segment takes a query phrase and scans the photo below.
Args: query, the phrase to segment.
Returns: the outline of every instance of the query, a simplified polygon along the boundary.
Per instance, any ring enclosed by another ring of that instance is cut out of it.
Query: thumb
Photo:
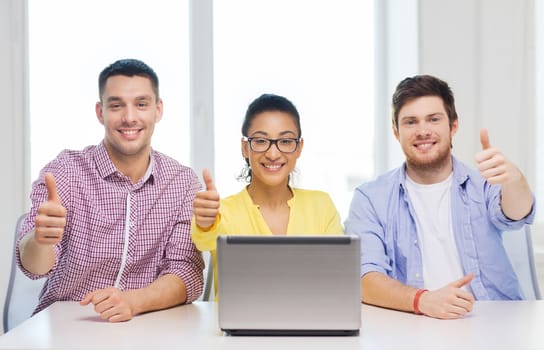
[[[482,147],[483,150],[485,150],[491,147],[489,140],[488,132],[487,129],[483,128],[480,131],[480,140]]]
[[[472,273],[469,274],[451,283],[450,285],[454,287],[460,288],[470,283],[474,277],[474,274]]]
[[[54,176],[52,173],[46,173],[45,176],[45,182],[48,194],[48,200],[56,202],[61,203],[61,200],[57,192],[56,184]]]
[[[208,169],[204,169],[202,174],[204,182],[205,182],[206,190],[209,191],[216,191],[215,185],[214,185],[212,177],[210,172]]]

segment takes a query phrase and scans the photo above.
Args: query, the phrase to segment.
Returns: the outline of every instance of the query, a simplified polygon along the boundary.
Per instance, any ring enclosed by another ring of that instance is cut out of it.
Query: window
[[[537,118],[536,119],[536,140],[540,140],[544,134],[544,64],[542,63],[544,58],[544,1],[538,0],[535,3],[535,27],[536,65],[536,89],[535,94]],[[535,195],[537,199],[537,210],[536,221],[540,224],[544,224],[544,206],[538,203],[539,199],[544,199],[544,142],[537,142],[536,157],[536,184]]]
[[[154,1],[136,0],[98,0],[86,2],[65,0],[28,0],[29,18],[29,44],[31,155],[31,180],[36,179],[40,169],[63,149],[81,149],[88,145],[99,143],[103,137],[104,129],[97,119],[94,110],[95,103],[98,99],[98,75],[103,68],[120,58],[139,58],[155,69],[159,77],[161,97],[164,101],[164,116],[155,129],[153,141],[154,148],[175,158],[184,164],[189,164],[188,24],[188,1],[158,0]]]
[[[354,0],[322,1],[318,2],[277,0],[230,0],[214,2],[214,40],[215,182],[222,196],[237,193],[245,184],[236,180],[244,164],[240,149],[241,126],[247,105],[262,93],[275,93],[290,98],[301,113],[302,133],[305,143],[294,177],[296,187],[324,190],[331,195],[341,215],[346,218],[354,187],[374,176],[374,2]],[[158,72],[165,113],[155,132],[153,147],[188,165],[190,152],[188,33],[188,1],[160,0],[153,2],[138,0],[79,2],[64,0],[29,0],[31,152],[31,178],[35,180],[40,169],[64,148],[77,149],[100,142],[103,136],[103,128],[96,119],[94,105],[97,100],[97,78],[100,71],[108,64],[120,58],[132,57],[142,59]]]
[[[354,187],[374,176],[374,106],[374,16],[373,1],[347,0],[324,1],[254,0],[214,1],[215,151],[215,183],[222,197],[238,192],[246,184],[235,180],[244,165],[240,149],[241,127],[248,104],[262,93],[273,93],[285,96],[295,104],[300,114],[304,149],[297,163],[297,172],[294,177],[296,187],[324,190],[330,194],[342,218],[346,218]]]

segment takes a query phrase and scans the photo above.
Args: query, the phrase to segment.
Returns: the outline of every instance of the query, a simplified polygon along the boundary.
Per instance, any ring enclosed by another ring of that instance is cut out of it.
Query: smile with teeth
[[[432,148],[434,146],[434,142],[427,142],[425,143],[420,143],[415,145],[416,148],[422,150],[426,150]]]
[[[120,130],[121,133],[125,135],[133,135],[139,132],[139,129],[131,129],[129,130]]]
[[[276,171],[274,170],[278,170],[284,165],[280,164],[263,164],[263,166],[269,170]]]

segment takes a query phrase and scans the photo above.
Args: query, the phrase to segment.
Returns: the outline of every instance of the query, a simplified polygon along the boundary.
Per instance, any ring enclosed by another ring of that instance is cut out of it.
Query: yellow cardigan
[[[273,235],[259,210],[258,205],[254,204],[245,187],[241,192],[220,200],[219,214],[213,226],[205,231],[197,226],[193,217],[191,228],[192,239],[199,251],[211,251],[213,261],[215,294],[217,299],[217,286],[216,241],[218,236],[223,234],[236,235]],[[286,235],[343,235],[343,227],[337,210],[329,195],[321,191],[298,189],[292,188],[293,196],[287,203],[290,209],[289,220]]]

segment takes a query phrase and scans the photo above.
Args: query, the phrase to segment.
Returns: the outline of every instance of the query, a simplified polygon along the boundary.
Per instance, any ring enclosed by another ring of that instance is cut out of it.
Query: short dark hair
[[[243,136],[248,136],[248,131],[252,123],[256,116],[264,112],[271,111],[277,111],[286,113],[290,115],[295,123],[299,139],[301,135],[300,116],[294,104],[285,97],[268,93],[267,94],[263,94],[257,98],[248,106],[242,126],[241,131]],[[249,164],[249,159],[245,158],[246,166],[242,171],[238,178],[238,179],[250,182],[252,174]]]
[[[99,99],[101,101],[108,78],[119,75],[131,77],[136,76],[147,77],[151,82],[152,86],[157,102],[159,98],[159,82],[158,77],[154,70],[142,61],[135,59],[120,59],[103,69],[99,76]]]
[[[406,78],[399,83],[393,95],[392,100],[393,113],[392,122],[395,129],[398,130],[398,118],[401,108],[407,103],[417,98],[427,96],[436,96],[441,98],[448,116],[450,128],[452,126],[454,121],[458,119],[458,116],[455,107],[455,102],[453,94],[448,84],[444,81],[436,77],[428,75],[417,75],[415,76]]]

